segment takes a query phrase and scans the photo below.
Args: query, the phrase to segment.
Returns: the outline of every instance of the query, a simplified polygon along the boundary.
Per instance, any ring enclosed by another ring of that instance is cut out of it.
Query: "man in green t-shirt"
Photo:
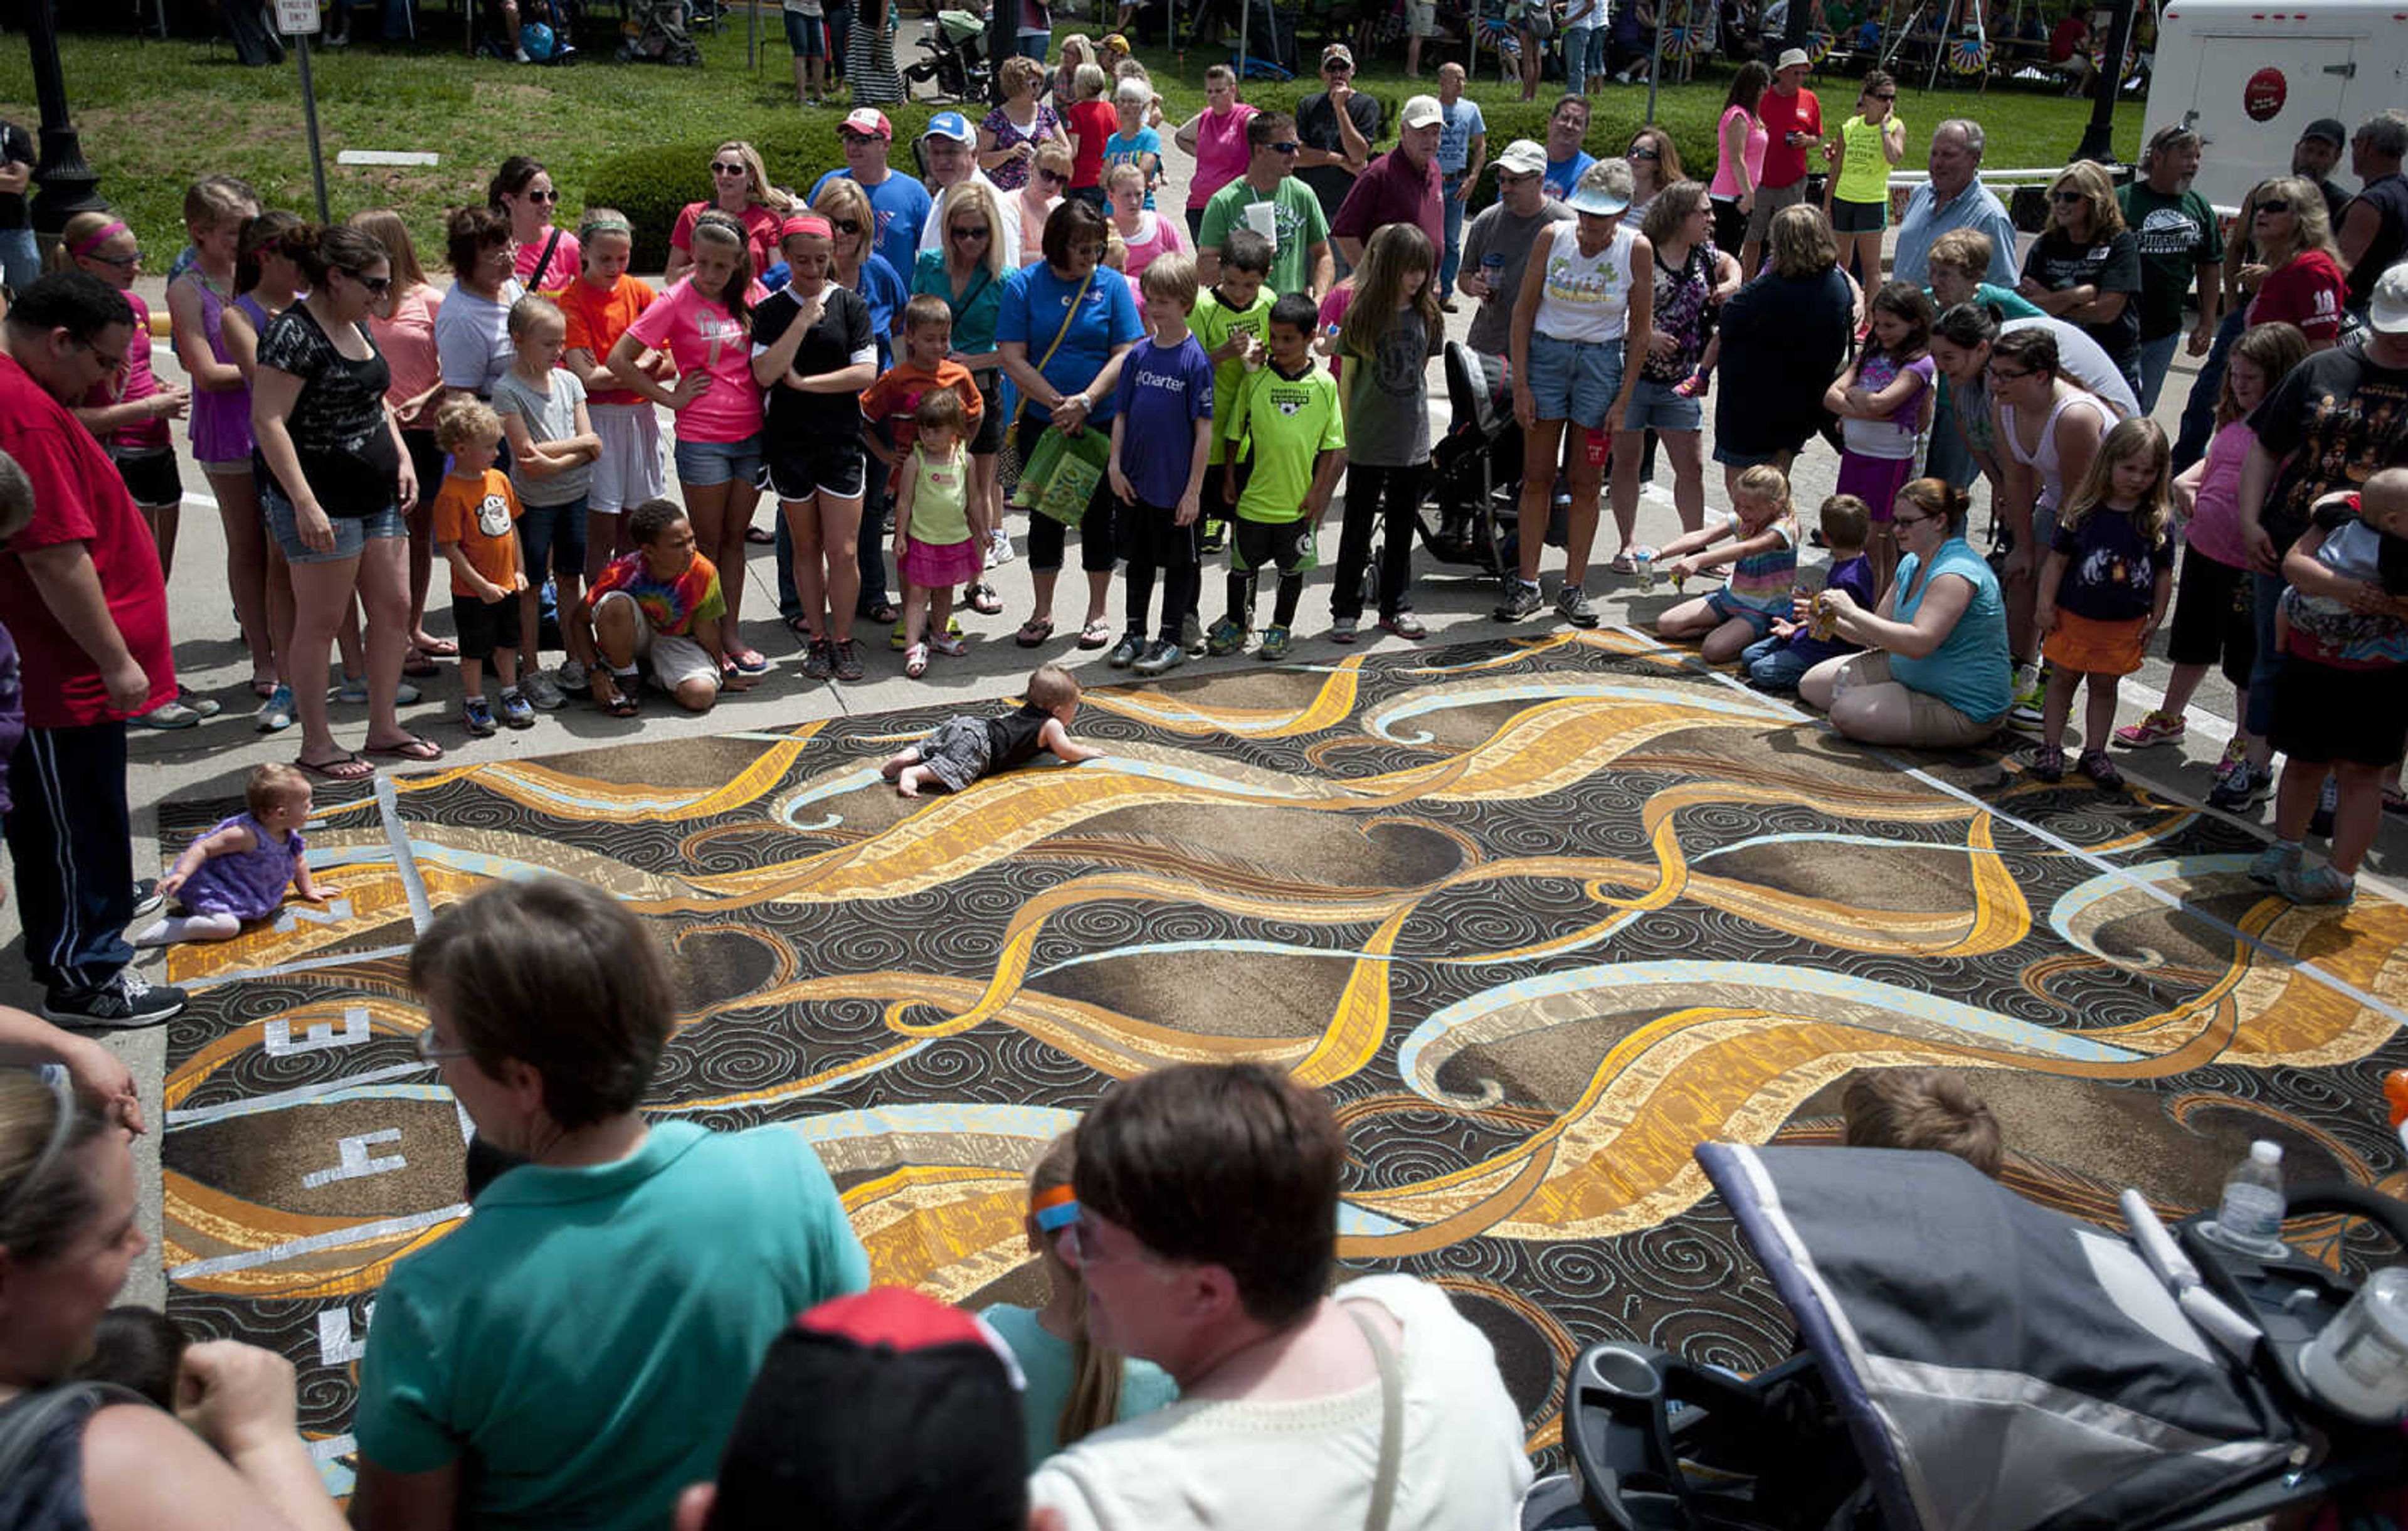
[[[2200,136],[2187,126],[2171,126],[2157,132],[2144,150],[2141,178],[2124,187],[2118,197],[2125,222],[2138,240],[2143,283],[2139,294],[2141,406],[2144,414],[2153,410],[2182,335],[2184,294],[2196,284],[2200,317],[2189,335],[2189,354],[2204,356],[2220,322],[2222,246],[2216,218],[2210,205],[2189,186],[2200,162]]]
[[[1344,463],[1345,430],[1335,378],[1312,356],[1318,310],[1310,297],[1291,293],[1281,297],[1271,310],[1267,335],[1268,363],[1247,374],[1220,422],[1224,466],[1223,504],[1234,504],[1236,514],[1228,584],[1229,612],[1208,635],[1209,652],[1225,656],[1242,648],[1251,627],[1257,571],[1268,563],[1280,569],[1272,624],[1264,633],[1259,656],[1275,661],[1285,656],[1306,570],[1315,565],[1316,537]],[[1252,468],[1240,492],[1229,471],[1240,450],[1251,445]]]
[[[1208,286],[1219,280],[1221,250],[1232,228],[1251,227],[1274,244],[1268,284],[1276,294],[1301,293],[1318,300],[1334,279],[1326,218],[1313,191],[1289,173],[1300,146],[1293,118],[1284,114],[1258,114],[1246,124],[1250,159],[1246,173],[1213,194],[1205,207],[1198,236],[1198,277]]]

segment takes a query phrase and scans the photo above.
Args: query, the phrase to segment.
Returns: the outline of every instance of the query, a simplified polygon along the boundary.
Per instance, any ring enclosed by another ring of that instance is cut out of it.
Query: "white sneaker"
[[[521,692],[531,705],[541,711],[558,710],[564,704],[565,699],[561,689],[549,675],[539,669],[533,669],[522,677]]]
[[[2014,688],[2014,701],[2005,721],[2008,726],[2017,728],[2037,728],[2042,724],[2045,694],[2045,673],[2042,665],[2036,662],[2025,664],[2017,672]]]
[[[986,564],[989,568],[1000,566],[1012,561],[1015,555],[1009,534],[999,527],[992,531],[989,553]]]

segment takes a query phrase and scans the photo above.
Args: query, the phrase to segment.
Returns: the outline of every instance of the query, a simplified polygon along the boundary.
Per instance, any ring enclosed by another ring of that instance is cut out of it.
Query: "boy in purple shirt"
[[[1213,436],[1213,365],[1187,324],[1200,289],[1194,261],[1181,251],[1157,255],[1139,278],[1149,335],[1129,352],[1118,382],[1109,472],[1112,490],[1131,510],[1116,518],[1125,571],[1125,634],[1108,657],[1109,664],[1152,677],[1182,663],[1182,624],[1197,601],[1200,577],[1200,496]],[[1150,646],[1144,637],[1157,568],[1167,569],[1159,635]]]
[[[1853,494],[1834,494],[1822,503],[1818,522],[1831,556],[1823,589],[1844,589],[1860,609],[1873,610],[1877,600],[1871,562],[1865,552],[1871,522],[1865,501]],[[1813,665],[1828,658],[1854,651],[1857,646],[1837,638],[1815,637],[1811,622],[1774,619],[1771,635],[1744,649],[1741,663],[1752,685],[1770,692],[1795,692],[1799,678]]]

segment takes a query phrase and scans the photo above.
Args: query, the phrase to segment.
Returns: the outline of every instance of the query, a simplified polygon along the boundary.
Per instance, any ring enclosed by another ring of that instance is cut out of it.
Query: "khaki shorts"
[[[1870,650],[1847,660],[1836,675],[1835,692],[1887,684],[1894,685],[1909,698],[1909,716],[1913,733],[1912,747],[1930,749],[1965,747],[1983,741],[1997,732],[2000,719],[1975,720],[1935,696],[1912,688],[1893,680],[1888,653]]]
[[[1414,37],[1428,38],[1440,36],[1435,0],[1408,0],[1406,10],[1408,35]]]
[[[611,602],[626,602],[635,612],[636,659],[638,665],[649,665],[653,682],[665,692],[673,692],[688,679],[707,679],[718,685],[721,680],[720,666],[698,641],[689,637],[656,634],[633,598],[624,591],[608,591],[594,604],[596,617]]]
[[[1782,188],[1758,187],[1756,192],[1744,236],[1745,243],[1762,245],[1768,241],[1770,219],[1784,207],[1800,204],[1805,200],[1811,178],[1802,177],[1797,181]]]

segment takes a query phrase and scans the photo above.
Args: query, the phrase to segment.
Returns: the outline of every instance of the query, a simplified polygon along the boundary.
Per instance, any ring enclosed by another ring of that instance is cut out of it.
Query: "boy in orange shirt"
[[[967,420],[963,439],[969,442],[977,437],[984,402],[972,373],[951,358],[952,310],[942,298],[930,293],[914,295],[902,309],[902,356],[862,394],[862,414],[872,428],[864,436],[865,447],[893,472],[910,454],[916,441],[915,415],[920,398],[933,388],[952,388],[961,398]],[[983,500],[973,494],[967,508],[973,539],[983,549],[992,535]],[[962,603],[985,615],[1001,611],[1001,601],[984,584],[973,584]],[[906,647],[903,623],[896,622],[890,643],[896,651]],[[959,622],[949,622],[949,632],[959,637]]]
[[[482,401],[463,397],[442,407],[434,427],[437,445],[452,455],[452,466],[434,500],[431,535],[450,566],[464,694],[463,723],[472,737],[491,737],[496,730],[495,717],[483,694],[482,667],[489,658],[502,683],[500,721],[515,730],[532,726],[536,714],[516,683],[521,628],[518,593],[527,588],[515,523],[523,510],[507,473],[494,467],[502,429],[497,414]]]

